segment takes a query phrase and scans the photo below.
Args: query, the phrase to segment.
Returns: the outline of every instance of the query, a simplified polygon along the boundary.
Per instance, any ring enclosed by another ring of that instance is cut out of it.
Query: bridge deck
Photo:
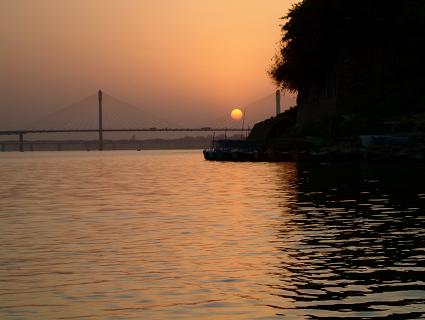
[[[112,129],[102,129],[103,132],[215,132],[213,131],[221,132],[226,131],[231,132],[250,131],[251,129],[243,128],[245,129],[227,128],[213,128],[206,127],[202,128],[144,128]],[[8,130],[0,131],[0,135],[18,135],[36,133],[70,133],[83,132],[87,133],[92,132],[99,132],[99,129],[36,129],[32,130]]]

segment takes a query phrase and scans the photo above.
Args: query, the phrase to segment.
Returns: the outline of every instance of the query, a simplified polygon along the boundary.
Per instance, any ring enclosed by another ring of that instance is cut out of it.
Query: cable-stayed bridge
[[[139,108],[129,104],[99,90],[98,93],[87,97],[75,103],[65,107],[39,120],[27,125],[22,129],[14,130],[0,131],[0,135],[15,135],[19,137],[19,150],[24,152],[24,136],[28,134],[67,133],[98,133],[98,149],[103,151],[103,136],[105,132],[246,132],[250,130],[240,123],[230,120],[229,115],[226,115],[213,120],[208,123],[198,127],[185,127],[166,119],[157,116]],[[274,98],[274,93],[257,101],[251,105],[268,103]]]

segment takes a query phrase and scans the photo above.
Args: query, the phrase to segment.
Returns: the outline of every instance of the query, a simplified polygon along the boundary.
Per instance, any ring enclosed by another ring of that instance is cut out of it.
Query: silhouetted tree
[[[271,76],[277,84],[292,91],[302,92],[313,86],[323,86],[331,72],[338,77],[343,69],[345,78],[349,78],[351,83],[345,92],[349,95],[358,94],[363,91],[364,99],[376,100],[387,95],[391,98],[396,92],[408,95],[414,100],[409,103],[418,105],[418,101],[424,101],[425,77],[424,59],[425,55],[425,0],[407,0],[403,1],[389,0],[304,0],[293,6],[287,15],[283,18],[281,48],[270,71]]]

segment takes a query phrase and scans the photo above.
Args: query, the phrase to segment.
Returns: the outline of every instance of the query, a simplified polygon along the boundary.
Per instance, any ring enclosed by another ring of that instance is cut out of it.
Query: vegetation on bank
[[[368,1],[348,0],[304,0],[293,6],[283,19],[281,47],[269,72],[271,77],[279,87],[298,93],[298,98],[296,107],[274,118],[263,121],[255,126],[249,138],[265,148],[288,150],[305,148],[307,140],[310,147],[319,141],[334,141],[330,143],[321,143],[332,147],[342,142],[353,141],[355,136],[372,134],[425,135],[425,1],[419,0],[400,1],[392,0],[372,0]]]
[[[275,82],[284,88],[301,93],[312,86],[318,86],[328,82],[328,78],[337,67],[340,71],[344,70],[350,78],[351,85],[355,86],[358,81],[366,88],[374,88],[379,87],[383,90],[394,89],[404,95],[423,94],[425,69],[424,59],[425,53],[425,2],[421,0],[398,1],[394,0],[375,0],[358,2],[358,0],[305,0],[295,5],[283,19],[280,54],[276,58],[270,73]]]

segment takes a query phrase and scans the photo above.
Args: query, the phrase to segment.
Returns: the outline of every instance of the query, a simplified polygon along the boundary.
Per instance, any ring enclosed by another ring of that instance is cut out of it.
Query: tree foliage
[[[383,82],[395,81],[402,85],[402,89],[414,87],[418,87],[418,82],[425,74],[424,66],[425,48],[425,0],[362,0],[304,0],[293,6],[283,19],[281,45],[280,50],[270,70],[270,75],[279,86],[292,91],[300,91],[313,85],[323,83],[330,70],[336,66],[342,56],[353,65],[353,70],[364,70],[362,74],[357,72],[356,77],[367,81],[369,68],[374,61],[369,57],[374,50],[383,50],[386,57],[382,62],[381,69],[386,70],[392,77],[388,78],[386,72],[382,73]]]

